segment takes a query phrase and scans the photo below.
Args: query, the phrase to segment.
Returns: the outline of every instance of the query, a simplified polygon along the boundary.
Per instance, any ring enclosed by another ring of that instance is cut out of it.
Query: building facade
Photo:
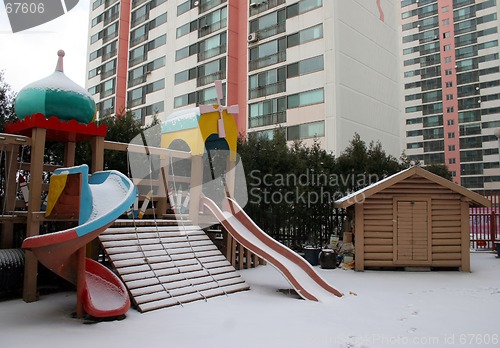
[[[438,163],[448,165],[456,183],[478,191],[500,190],[500,179],[498,141],[493,131],[500,126],[500,75],[498,19],[498,8],[496,0],[402,0],[401,5],[403,56],[402,62],[404,78],[405,130],[406,152],[410,159],[421,161],[425,164]]]
[[[347,1],[313,0],[176,0],[96,0],[90,6],[87,89],[94,95],[100,114],[113,114],[131,110],[147,124],[155,113],[160,120],[177,109],[216,102],[214,80],[223,80],[226,105],[239,104],[240,112],[236,117],[240,133],[256,132],[271,137],[276,128],[285,129],[288,141],[301,140],[307,143],[316,137],[326,149],[338,154],[346,147],[356,131],[367,142],[380,141],[387,153],[400,156],[403,142],[400,136],[403,128],[401,86],[401,35],[399,15],[400,2],[395,0],[351,0]]]

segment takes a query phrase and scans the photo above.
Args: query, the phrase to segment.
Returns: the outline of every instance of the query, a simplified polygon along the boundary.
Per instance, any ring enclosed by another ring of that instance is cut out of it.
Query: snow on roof
[[[411,167],[396,173],[392,175],[388,176],[383,179],[376,182],[357,191],[353,192],[348,195],[347,195],[336,201],[335,200],[335,204],[339,205],[354,198],[359,195],[363,194],[364,193],[370,189],[383,183],[390,180],[399,175],[408,171],[414,167]],[[352,202],[355,203],[357,202]]]

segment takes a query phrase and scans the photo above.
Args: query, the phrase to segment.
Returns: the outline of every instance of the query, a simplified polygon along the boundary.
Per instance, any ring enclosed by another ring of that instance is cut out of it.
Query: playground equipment
[[[107,228],[132,204],[135,198],[135,188],[131,181],[121,173],[114,171],[96,172],[88,179],[88,167],[84,165],[77,167],[59,169],[55,171],[51,179],[46,216],[59,215],[59,217],[69,217],[75,214],[79,214],[79,225],[74,228],[38,236],[26,237],[22,247],[33,252],[41,263],[55,273],[77,286],[77,316],[82,317],[83,311],[94,317],[111,317],[124,315],[130,306],[127,290],[113,272],[97,262],[89,258],[85,258],[85,246]]]
[[[221,105],[223,97],[221,81],[216,81],[216,87],[218,106],[204,106],[175,113],[168,118],[162,125],[162,147],[168,147],[177,140],[181,140],[189,145],[196,170],[191,169],[192,176],[198,178],[193,181],[195,185],[190,187],[191,194],[190,199],[190,219],[197,222],[201,219],[198,215],[201,206],[207,207],[212,214],[225,228],[228,233],[240,244],[277,268],[285,277],[301,297],[308,300],[317,301],[326,300],[334,295],[339,297],[343,294],[323,280],[309,264],[300,256],[285,246],[271,238],[252,221],[234,199],[236,197],[235,186],[247,188],[243,171],[238,172],[236,153],[237,130],[234,119],[230,116],[228,112],[237,113],[237,108],[233,106],[227,107]],[[212,151],[227,151],[225,170],[219,176],[214,172]],[[208,181],[203,178],[203,168],[209,168],[212,175]],[[238,197],[243,206],[247,201],[247,195]],[[170,186],[175,192],[176,186],[175,181]]]
[[[223,202],[223,210],[218,207],[213,201],[205,197],[202,202],[219,220],[224,226],[229,233],[247,248],[264,259],[280,271],[302,298],[313,301],[326,301],[333,295],[341,297],[342,293],[327,283],[314,269],[305,259],[287,247],[270,237],[256,225],[233,199],[227,197]]]
[[[250,220],[240,207],[247,203],[246,184],[241,162],[236,155],[237,129],[232,113],[237,113],[237,106],[224,107],[221,81],[216,81],[217,104],[179,111],[171,115],[149,135],[145,132],[129,144],[104,141],[107,128],[90,123],[95,109],[83,107],[87,112],[75,118],[71,115],[67,100],[76,100],[84,106],[88,101],[86,96],[74,99],[76,91],[70,89],[62,70],[63,53],[59,52],[56,73],[44,80],[47,85],[44,93],[42,83],[36,84],[36,91],[28,88],[23,93],[21,100],[37,100],[18,122],[7,125],[7,132],[16,135],[2,134],[0,144],[7,152],[6,161],[16,162],[20,145],[31,145],[31,163],[9,166],[3,209],[1,243],[4,248],[11,248],[14,223],[25,223],[27,231],[23,247],[26,251],[23,299],[28,302],[37,300],[36,282],[37,260],[77,286],[77,315],[82,316],[85,312],[95,317],[119,316],[127,311],[130,304],[127,290],[140,312],[249,289],[234,267],[250,267],[268,261],[280,271],[303,298],[316,301],[342,294],[329,285],[298,255],[269,237]],[[130,169],[129,178],[115,171],[103,171],[104,149],[114,151],[127,151]],[[48,140],[61,142],[65,144],[64,169],[43,164],[45,144]],[[98,235],[106,254],[127,287],[109,270],[95,261],[94,249],[87,250],[89,258],[85,258],[85,247]],[[28,171],[28,205],[23,212],[16,210],[16,178],[20,168]],[[87,166],[74,166],[75,142],[90,141],[92,149],[91,177]],[[222,254],[200,227],[221,224],[229,232]],[[78,220],[78,225],[58,232],[39,235],[42,222]],[[43,175],[52,172],[48,195],[42,209]],[[168,202],[174,210],[176,221],[168,220],[172,215],[167,212]],[[58,116],[46,118],[45,114],[33,112],[38,108]],[[67,82],[59,83],[58,95],[52,90],[59,78]],[[181,162],[185,166],[183,175],[178,175]],[[205,206],[213,215],[201,213]],[[125,213],[132,219],[117,219]],[[183,147],[182,152],[175,149],[180,143]],[[136,199],[137,195],[142,198],[142,206]],[[63,106],[54,105],[61,99]]]

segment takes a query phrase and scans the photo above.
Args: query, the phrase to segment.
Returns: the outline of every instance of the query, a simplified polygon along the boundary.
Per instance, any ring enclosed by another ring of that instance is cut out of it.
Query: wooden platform
[[[103,232],[99,237],[110,260],[130,292],[132,300],[140,312],[144,312],[199,300],[205,300],[211,297],[218,296],[249,289],[249,287],[209,238],[198,226],[147,226],[145,227],[112,227]]]

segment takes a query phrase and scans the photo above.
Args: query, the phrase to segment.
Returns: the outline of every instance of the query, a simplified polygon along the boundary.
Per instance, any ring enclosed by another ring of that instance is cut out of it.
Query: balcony
[[[249,120],[249,128],[253,128],[258,127],[272,125],[286,122],[286,111],[282,111],[276,113],[263,115],[255,117],[250,117]]]
[[[249,62],[249,70],[251,71],[282,62],[286,60],[286,51],[282,51],[274,54],[273,54],[256,59]]]
[[[105,26],[114,21],[119,17],[119,13],[118,11],[104,18],[104,26]]]
[[[285,92],[286,90],[286,83],[284,80],[283,82],[279,82],[272,84],[257,87],[249,90],[249,99],[253,99],[256,98],[270,95],[278,93]]]
[[[130,47],[133,47],[141,43],[146,41],[148,38],[148,33],[146,33],[136,38],[132,39],[130,43]]]
[[[264,28],[258,31],[258,38],[260,39],[264,39],[280,33],[282,33],[286,31],[286,22],[283,22],[266,28]]]
[[[138,17],[131,21],[131,28],[135,27],[140,24],[144,22],[149,19],[149,12],[145,12],[147,13],[143,15],[139,17]]]
[[[284,0],[269,0],[265,1],[259,0],[251,0],[250,3],[255,3],[255,5],[250,7],[250,16],[253,16],[272,8],[276,7],[287,2]]]
[[[197,82],[197,87],[205,86],[206,85],[212,83],[217,80],[222,80],[226,78],[226,76],[225,71],[218,71],[215,73],[200,77],[198,77]]]
[[[198,31],[198,36],[199,38],[210,34],[227,26],[227,19],[225,19],[214,23],[210,25],[205,25],[201,27]]]
[[[115,50],[105,53],[102,55],[102,61],[105,61],[110,59],[111,58],[116,56],[117,52],[116,48]]]
[[[226,52],[226,44],[224,44],[217,47],[204,51],[198,53],[198,62],[202,61],[206,59],[214,57],[223,53]]]
[[[198,8],[199,8],[199,14],[203,13],[221,4],[226,2],[228,0],[215,0],[209,1],[205,0],[201,0],[201,2]]]

